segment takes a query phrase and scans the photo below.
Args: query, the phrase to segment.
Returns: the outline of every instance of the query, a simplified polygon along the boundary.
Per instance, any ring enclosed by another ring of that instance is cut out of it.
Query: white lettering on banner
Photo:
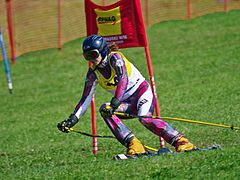
[[[125,42],[123,41],[115,41],[116,44],[123,44]]]
[[[118,37],[117,36],[114,36],[110,37],[105,37],[103,38],[107,41],[111,41],[118,40]]]
[[[105,36],[104,39],[108,42],[114,41],[116,44],[121,44],[125,42],[123,40],[129,39],[128,38],[128,36],[126,35],[122,35],[120,36]]]
[[[121,35],[123,36],[119,36],[119,39],[128,39],[127,35]]]

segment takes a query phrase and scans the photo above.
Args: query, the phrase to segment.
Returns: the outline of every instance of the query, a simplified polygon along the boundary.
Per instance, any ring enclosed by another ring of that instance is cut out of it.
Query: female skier
[[[137,154],[145,153],[146,151],[143,145],[136,137],[131,130],[126,127],[119,118],[124,118],[114,114],[115,111],[139,116],[152,116],[155,105],[155,98],[152,92],[150,85],[132,63],[130,63],[126,57],[119,51],[116,45],[107,45],[107,44],[103,37],[97,35],[93,35],[88,37],[84,40],[82,48],[84,57],[87,61],[91,61],[93,64],[92,68],[89,68],[86,78],[85,85],[82,97],[72,114],[68,118],[57,125],[58,129],[63,132],[69,132],[69,128],[73,127],[83,115],[89,106],[97,84],[108,91],[113,94],[111,101],[102,105],[99,110],[101,115],[112,132],[119,142],[127,148],[127,155],[133,156]],[[186,139],[183,135],[173,128],[166,122],[160,119],[154,119],[147,117],[149,118],[139,118],[139,120],[144,126],[155,134],[161,137],[168,143],[175,147],[176,152],[182,152],[193,149],[196,147]]]

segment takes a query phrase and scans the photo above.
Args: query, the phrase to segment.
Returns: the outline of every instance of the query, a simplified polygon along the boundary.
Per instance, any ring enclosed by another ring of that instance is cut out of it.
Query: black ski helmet
[[[93,56],[95,58],[96,55],[98,55],[97,58],[100,55],[95,53],[100,53],[103,59],[106,57],[109,51],[108,47],[106,42],[102,36],[94,35],[90,35],[92,36],[88,36],[84,41],[82,46],[83,54],[86,60],[91,60],[91,56]]]

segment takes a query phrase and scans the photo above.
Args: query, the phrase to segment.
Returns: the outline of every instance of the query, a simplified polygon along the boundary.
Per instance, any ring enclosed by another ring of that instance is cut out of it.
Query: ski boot
[[[129,156],[133,156],[146,153],[146,151],[142,143],[135,137],[130,141],[130,143],[128,145],[127,155]]]
[[[177,141],[174,146],[175,146],[176,153],[177,152],[182,152],[189,151],[197,149],[196,148],[193,144],[189,142],[189,140],[184,137],[182,137],[178,140]]]

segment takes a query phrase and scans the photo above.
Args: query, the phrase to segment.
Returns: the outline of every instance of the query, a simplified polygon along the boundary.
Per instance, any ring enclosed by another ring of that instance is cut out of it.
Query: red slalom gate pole
[[[191,19],[191,0],[187,0],[187,13],[188,19]]]
[[[153,70],[152,68],[150,55],[149,51],[148,46],[143,47],[145,48],[145,53],[146,55],[148,68],[150,77],[150,81],[153,93],[154,97],[155,95],[156,101],[156,105],[155,107],[156,111],[156,115],[159,116],[160,116],[160,111],[158,101],[156,90],[156,88],[153,74]],[[160,146],[161,148],[165,147],[164,139],[161,136],[160,138]]]
[[[61,50],[62,48],[62,41],[61,26],[61,17],[62,19],[61,14],[61,0],[58,0],[58,49]]]
[[[92,123],[92,135],[95,136],[97,135],[96,126],[96,120],[95,107],[94,94],[91,102],[91,107]],[[97,138],[95,137],[93,137],[93,154],[96,155],[98,151],[97,142]]]
[[[228,0],[224,0],[224,11],[227,12],[228,10]]]
[[[95,107],[95,103],[94,94],[91,101],[91,114],[92,130],[92,135],[95,136],[97,135],[96,124],[96,118]],[[93,149],[92,151],[94,155],[97,155],[98,151],[97,142],[97,137],[93,137],[92,141],[93,143]],[[88,65],[89,65],[90,68],[92,65],[92,64],[90,61]]]
[[[14,44],[13,29],[12,13],[12,0],[8,0],[4,1],[6,2],[6,12],[7,16],[8,28],[10,43],[11,55],[12,64],[15,64],[15,57]]]
[[[149,4],[148,0],[145,0],[145,12],[146,24],[147,28],[149,25]]]

